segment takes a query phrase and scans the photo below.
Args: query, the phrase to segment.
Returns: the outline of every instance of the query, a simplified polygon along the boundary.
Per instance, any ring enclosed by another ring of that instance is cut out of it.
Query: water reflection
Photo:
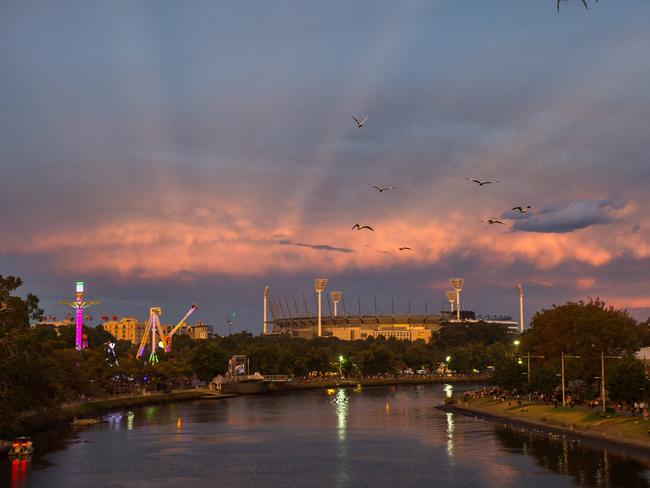
[[[454,414],[451,412],[446,412],[447,430],[447,455],[449,460],[453,462],[454,448]]]
[[[595,451],[586,447],[582,443],[564,438],[560,440],[556,436],[547,434],[516,430],[509,427],[498,426],[494,429],[497,439],[506,449],[532,457],[538,465],[545,469],[574,478],[580,485],[606,488],[613,487],[650,488],[650,483],[646,475],[646,465],[634,459],[620,455],[612,455],[606,450],[602,450],[599,456],[594,456]]]
[[[342,487],[348,485],[348,456],[346,438],[347,418],[349,410],[349,395],[348,390],[339,387],[331,403],[334,405],[337,418],[337,433],[338,443],[336,452],[337,462],[337,468],[336,485]]]

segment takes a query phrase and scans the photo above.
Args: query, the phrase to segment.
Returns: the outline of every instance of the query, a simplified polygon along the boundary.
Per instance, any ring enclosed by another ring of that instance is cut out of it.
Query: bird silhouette
[[[558,13],[560,9],[560,1],[562,0],[557,0],[557,9]],[[582,0],[582,2],[586,9],[588,9],[588,6],[586,0]],[[598,0],[595,1],[598,2]],[[563,0],[565,1],[567,0]]]
[[[467,180],[473,182],[477,183],[479,186],[483,186],[489,184],[497,183],[500,181],[498,180],[481,180],[473,179],[466,177]]]
[[[412,251],[413,249],[409,247],[401,247],[400,246],[399,251],[403,251],[408,250]]]
[[[377,185],[367,184],[381,193],[387,190],[394,190],[396,187],[393,186],[389,187],[375,186]]]
[[[368,116],[367,116],[360,121],[361,120],[357,119],[353,114],[352,117],[356,123],[358,128],[362,128],[368,119]]]
[[[487,223],[491,225],[492,224],[505,224],[501,221],[496,219],[488,219],[484,220],[481,220],[481,222],[483,222]]]
[[[532,207],[529,205],[525,206],[527,207],[519,206],[514,207],[510,210],[515,211],[513,210],[518,210],[521,214],[528,212],[528,210]]]
[[[355,224],[352,228],[352,230],[358,230],[367,229],[371,231],[373,231],[375,230],[371,227],[367,225],[360,226],[360,224]]]

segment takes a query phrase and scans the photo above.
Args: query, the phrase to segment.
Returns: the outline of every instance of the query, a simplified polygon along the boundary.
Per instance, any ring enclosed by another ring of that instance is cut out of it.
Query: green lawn
[[[459,400],[456,406],[481,413],[522,420],[544,425],[559,427],[601,436],[611,440],[626,441],[646,447],[650,447],[650,420],[646,420],[641,417],[634,417],[609,413],[605,416],[591,409],[561,407],[555,408],[551,405],[532,403],[522,400],[522,404],[518,405],[516,399],[504,401],[483,398],[467,401]]]

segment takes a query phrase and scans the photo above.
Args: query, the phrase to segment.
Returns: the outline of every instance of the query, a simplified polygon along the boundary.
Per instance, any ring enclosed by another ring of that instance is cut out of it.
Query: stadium
[[[453,303],[449,310],[443,310],[437,313],[429,313],[427,303],[424,313],[411,313],[410,300],[407,313],[394,313],[394,303],[390,304],[391,314],[378,313],[377,299],[374,300],[374,313],[363,313],[361,300],[357,298],[356,313],[348,313],[341,292],[332,292],[326,295],[326,303],[321,303],[320,323],[321,333],[319,334],[318,294],[314,294],[314,303],[311,308],[303,293],[300,306],[295,295],[271,296],[267,287],[264,293],[264,330],[266,335],[288,335],[295,338],[311,339],[319,336],[336,338],[349,341],[362,340],[372,337],[380,337],[414,341],[419,340],[429,341],[434,333],[444,325],[470,326],[485,323],[502,324],[515,334],[519,329],[519,323],[506,316],[494,317],[477,317],[473,310],[453,310]],[[270,313],[270,320],[267,320],[267,308]]]

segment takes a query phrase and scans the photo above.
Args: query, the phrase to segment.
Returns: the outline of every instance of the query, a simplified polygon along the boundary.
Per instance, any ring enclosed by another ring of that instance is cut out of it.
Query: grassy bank
[[[638,448],[650,449],[650,420],[645,420],[641,417],[635,417],[612,414],[603,415],[598,411],[576,408],[561,407],[555,408],[551,405],[523,402],[519,405],[516,400],[508,400],[504,401],[484,398],[466,401],[460,400],[449,408],[460,413],[474,413],[494,418],[511,420],[537,427],[568,432],[590,438],[597,441],[606,441]]]

